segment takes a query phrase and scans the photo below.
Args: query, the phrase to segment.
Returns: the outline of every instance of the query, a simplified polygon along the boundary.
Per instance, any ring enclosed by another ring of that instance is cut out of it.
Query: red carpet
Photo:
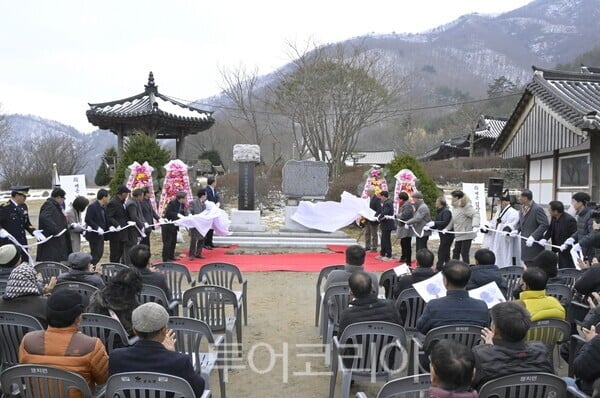
[[[328,248],[334,250],[330,253],[300,253],[278,254],[227,254],[225,253],[233,248],[216,248],[212,250],[203,250],[204,259],[196,259],[191,261],[186,257],[181,258],[176,262],[186,265],[191,272],[198,271],[202,265],[212,262],[226,262],[234,264],[243,272],[258,272],[281,271],[304,272],[318,272],[325,266],[337,264],[345,264],[345,246],[333,246]],[[367,256],[365,262],[365,267],[367,271],[378,272],[382,272],[392,268],[399,264],[397,260],[386,262],[374,259],[379,253],[367,252]]]

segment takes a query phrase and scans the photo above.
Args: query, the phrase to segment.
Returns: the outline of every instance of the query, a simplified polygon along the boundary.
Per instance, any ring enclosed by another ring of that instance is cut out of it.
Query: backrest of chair
[[[214,337],[208,324],[200,320],[183,317],[170,317],[167,327],[175,333],[176,343],[175,347],[177,352],[184,353],[191,357],[194,364],[200,364],[201,347],[203,338],[210,344],[214,344]]]
[[[109,316],[99,314],[83,313],[80,319],[79,328],[81,332],[89,336],[99,338],[103,343],[109,355],[115,348],[120,348],[128,345],[128,335],[120,321]]]
[[[520,266],[510,266],[508,267],[504,267],[500,269],[500,273],[507,283],[506,299],[509,300],[512,298],[513,292],[518,285],[519,285],[519,281],[524,270],[524,268]]]
[[[324,305],[324,314],[329,315],[333,320],[334,325],[339,325],[339,319],[343,310],[348,308],[351,298],[349,294],[350,290],[349,285],[346,283],[336,284],[330,285],[325,292],[322,305]]]
[[[139,301],[141,305],[148,302],[155,302],[165,307],[168,311],[169,302],[164,291],[160,288],[156,286],[147,284],[143,284],[142,290],[139,294]]]
[[[427,353],[431,352],[434,344],[443,339],[453,340],[470,348],[472,348],[481,342],[481,333],[483,328],[479,326],[459,324],[454,325],[448,325],[435,328],[429,331],[426,336],[423,345],[424,351]]]
[[[385,374],[392,370],[401,370],[408,364],[408,355],[406,349],[406,334],[403,327],[392,323],[375,321],[373,322],[361,322],[350,324],[341,335],[339,340],[341,345],[339,354],[343,355],[347,362],[346,367],[350,368],[359,373],[365,373],[379,375]]]
[[[185,291],[183,297],[184,312],[188,317],[201,320],[208,324],[213,332],[220,332],[226,329],[228,316],[232,313],[236,317],[238,305],[237,298],[234,292],[221,286],[207,285],[199,285],[191,288]],[[231,310],[227,311],[230,306]]]
[[[101,264],[101,275],[105,282],[106,283],[107,282],[112,278],[120,271],[124,269],[128,269],[129,267],[127,265],[119,263],[112,263],[108,262],[110,263],[105,263]]]
[[[567,392],[566,383],[559,377],[553,374],[537,372],[519,373],[513,375],[501,377],[490,381],[486,383],[479,389],[479,398],[519,398],[523,397],[532,398],[559,398],[567,396]]]
[[[206,264],[201,268],[198,275],[198,279],[200,282],[208,285],[221,286],[234,291],[234,282],[236,281],[241,284],[243,281],[243,277],[238,267],[233,264],[227,263],[219,263],[215,262]]]
[[[0,312],[0,353],[2,360],[1,366],[4,368],[18,364],[18,357],[19,347],[22,339],[25,334],[31,331],[38,330],[43,330],[43,327],[39,321],[32,316],[24,314],[11,312]]]
[[[57,283],[53,290],[53,293],[63,290],[71,290],[76,292],[82,297],[84,306],[87,307],[88,304],[91,297],[95,292],[99,290],[97,287],[86,283],[74,281],[70,281],[66,282]]]
[[[533,322],[527,334],[526,339],[528,341],[538,341],[546,345],[549,355],[551,355],[555,347],[558,342],[566,341],[569,337],[571,332],[571,327],[568,322],[558,319],[546,319]]]
[[[345,266],[346,265],[332,265],[322,268],[318,276],[317,280],[316,289],[318,295],[322,290],[322,285],[324,280],[326,280],[330,273],[335,270],[344,270]]]
[[[142,397],[149,396],[158,398],[162,398],[168,396],[175,398],[185,398],[194,397],[195,393],[188,382],[182,378],[161,373],[145,372],[128,372],[113,375],[108,380],[106,386],[106,397],[134,397],[138,396]],[[160,392],[160,395],[155,393]]]
[[[47,261],[49,262],[40,262],[35,265],[34,268],[37,274],[41,276],[42,281],[44,284],[48,284],[53,276],[57,277],[60,273],[69,272],[70,268],[62,263]]]
[[[565,283],[572,291],[573,289],[576,281],[582,276],[583,272],[583,271],[573,268],[563,268],[558,270],[557,276],[562,278],[565,279]]]
[[[398,278],[394,270],[395,269],[390,269],[383,272],[379,280],[379,286],[385,287],[387,283],[388,288],[386,291],[386,299],[392,299],[395,285],[398,281]]]
[[[421,392],[427,392],[431,384],[431,375],[427,373],[404,377],[390,381],[383,386],[378,393],[377,398],[419,398],[422,396]]]
[[[184,280],[191,284],[192,280],[189,270],[185,265],[172,262],[163,262],[155,265],[155,268],[159,270],[165,277],[170,290],[171,290],[173,298],[176,300],[181,300],[183,295],[183,282]]]
[[[560,284],[548,284],[546,288],[546,295],[554,297],[566,308],[568,307],[571,301],[572,295],[572,291],[570,287],[566,285]]]
[[[413,287],[402,291],[396,300],[395,306],[403,318],[403,324],[406,330],[416,330],[416,325],[417,321],[423,312],[426,304],[422,297],[417,292]]]
[[[65,398],[69,397],[71,392],[80,391],[84,398],[92,398],[92,394],[88,385],[84,378],[78,374],[49,366],[39,365],[17,365],[3,371],[0,377],[0,381],[3,393],[7,396],[12,396],[11,392],[19,391],[19,397],[26,398]]]

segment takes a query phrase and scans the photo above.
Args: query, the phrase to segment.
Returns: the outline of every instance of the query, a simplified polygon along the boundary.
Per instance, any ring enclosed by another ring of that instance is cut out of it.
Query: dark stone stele
[[[256,162],[239,162],[239,169],[238,190],[239,194],[238,199],[238,210],[255,210],[255,183],[254,178]]]

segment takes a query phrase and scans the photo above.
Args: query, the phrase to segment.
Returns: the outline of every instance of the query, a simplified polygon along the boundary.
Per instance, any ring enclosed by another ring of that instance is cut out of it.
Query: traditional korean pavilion
[[[153,73],[150,72],[144,92],[124,99],[102,103],[89,104],[90,108],[86,113],[89,122],[101,129],[109,130],[118,136],[118,156],[122,155],[124,138],[136,132],[141,131],[152,136],[157,139],[176,139],[176,159],[181,157],[186,135],[196,134],[209,128],[215,123],[211,112],[206,111],[189,106],[158,92],[158,87],[155,83]]]

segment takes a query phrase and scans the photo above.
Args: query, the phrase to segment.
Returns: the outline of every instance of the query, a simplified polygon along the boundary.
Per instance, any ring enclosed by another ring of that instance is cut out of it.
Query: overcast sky
[[[84,132],[94,131],[95,127],[88,123],[85,114],[89,102],[103,102],[122,98],[142,92],[149,70],[153,71],[160,91],[168,95],[188,100],[208,97],[219,92],[219,69],[242,64],[264,75],[289,61],[286,42],[295,42],[301,44],[311,40],[324,44],[370,33],[421,32],[451,21],[467,13],[501,13],[527,4],[531,0],[393,0],[379,1],[335,0],[271,1],[263,0],[177,1],[154,0],[134,1],[127,0],[77,1],[18,0],[4,3],[0,19],[0,101],[4,113],[30,113],[69,124]]]

